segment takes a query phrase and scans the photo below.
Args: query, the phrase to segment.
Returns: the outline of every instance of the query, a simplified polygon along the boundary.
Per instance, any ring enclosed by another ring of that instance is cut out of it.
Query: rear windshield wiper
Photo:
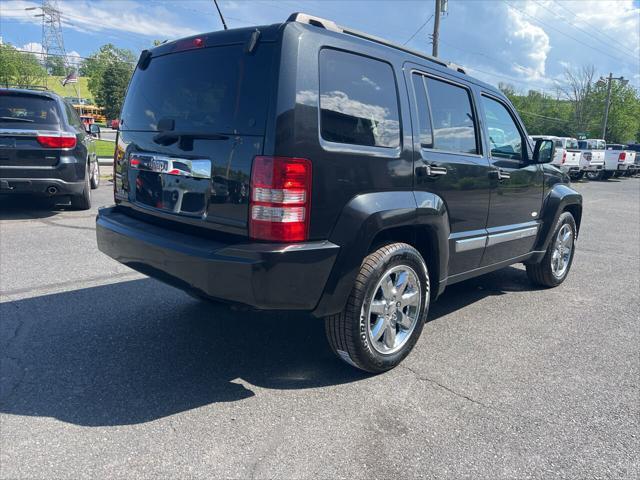
[[[9,122],[16,122],[33,123],[34,121],[35,120],[24,118],[19,117],[1,116],[0,121]]]
[[[225,140],[229,138],[227,135],[212,133],[201,132],[179,131],[167,130],[169,131],[161,131],[153,137],[153,141],[159,144],[166,146],[170,145],[182,139],[200,139],[221,140]]]

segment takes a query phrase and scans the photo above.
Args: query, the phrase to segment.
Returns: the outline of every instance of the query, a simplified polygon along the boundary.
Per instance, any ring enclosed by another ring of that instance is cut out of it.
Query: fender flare
[[[381,232],[398,227],[408,227],[423,228],[429,232],[433,243],[437,244],[437,255],[435,259],[439,267],[438,294],[445,283],[440,280],[447,277],[448,254],[449,220],[444,201],[437,195],[427,192],[401,191],[389,191],[362,194],[355,197],[345,205],[328,240],[339,246],[340,250],[324,289],[323,294],[313,314],[318,317],[322,317],[340,312],[344,309],[363,260],[370,251],[373,241]]]
[[[553,234],[553,230],[561,214],[569,207],[578,214],[578,218],[575,218],[577,229],[576,238],[578,234],[581,221],[582,211],[582,195],[567,185],[559,183],[552,186],[545,197],[541,211],[542,227],[539,233],[537,241],[534,250],[538,252],[531,260],[535,263],[543,257]]]

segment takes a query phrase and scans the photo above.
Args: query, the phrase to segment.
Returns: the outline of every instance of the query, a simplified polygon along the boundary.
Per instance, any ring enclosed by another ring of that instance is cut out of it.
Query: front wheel
[[[91,171],[91,180],[90,178],[91,189],[96,189],[99,187],[100,181],[100,174],[99,165],[98,161],[96,161],[92,164]]]
[[[571,213],[567,212],[563,212],[558,219],[552,238],[544,257],[540,263],[526,265],[526,270],[528,277],[532,283],[546,287],[554,287],[560,285],[567,277],[573,261],[575,247],[576,229],[575,221]]]
[[[430,290],[428,269],[424,260],[416,249],[406,243],[392,243],[379,248],[365,258],[345,308],[341,313],[325,318],[326,333],[330,346],[339,358],[353,366],[372,373],[384,372],[398,365],[410,352],[420,336],[428,310]]]

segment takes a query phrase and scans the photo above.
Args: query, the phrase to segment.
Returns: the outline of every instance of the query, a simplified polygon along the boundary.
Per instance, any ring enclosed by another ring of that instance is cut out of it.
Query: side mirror
[[[553,160],[555,152],[555,143],[551,140],[539,139],[535,141],[535,146],[533,156],[533,162],[540,164],[549,163]]]

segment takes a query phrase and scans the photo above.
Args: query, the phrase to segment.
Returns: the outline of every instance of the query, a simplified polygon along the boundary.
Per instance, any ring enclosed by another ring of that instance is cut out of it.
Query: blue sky
[[[640,89],[640,0],[591,1],[585,0],[449,0],[449,12],[442,17],[440,56],[465,66],[471,74],[493,84],[506,81],[522,91],[531,88],[552,92],[563,83],[563,71],[567,68],[595,65],[598,75],[623,75]],[[173,39],[192,34],[220,29],[221,25],[212,0],[58,0],[64,23],[64,40],[67,51],[86,57],[104,43],[110,42],[137,52],[151,45],[154,39]],[[342,25],[348,26],[404,44],[433,13],[435,0],[406,1],[402,0],[218,0],[230,28],[280,22],[292,12],[301,11],[331,19]],[[0,0],[0,34],[5,42],[36,51],[41,48],[41,26],[33,11],[23,9],[41,4],[33,0]],[[432,19],[406,45],[431,53],[428,35],[434,26]]]

